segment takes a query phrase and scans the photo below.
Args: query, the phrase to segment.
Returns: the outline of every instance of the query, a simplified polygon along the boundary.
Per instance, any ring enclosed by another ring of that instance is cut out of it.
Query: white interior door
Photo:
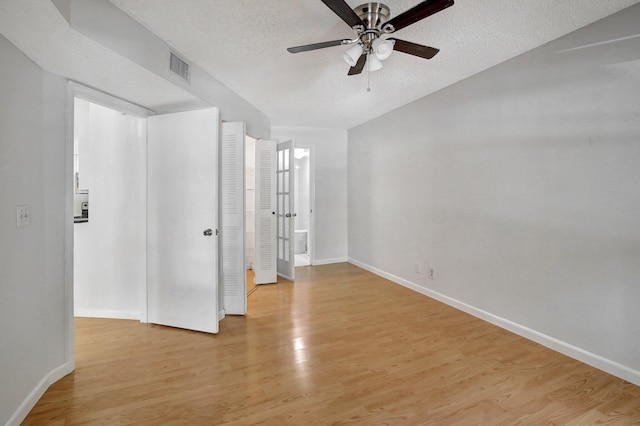
[[[255,145],[255,174],[256,178],[255,195],[256,216],[255,229],[256,250],[254,264],[255,284],[262,284],[275,283],[277,279],[276,246],[277,225],[276,216],[276,142],[258,139]]]
[[[218,209],[217,203],[218,173],[217,160],[219,121],[218,109],[212,108],[202,110],[155,116],[148,119],[147,271],[148,321],[154,323],[212,333],[218,333],[218,284],[217,229]]]
[[[278,274],[290,280],[294,280],[295,261],[294,254],[294,219],[296,215],[294,211],[294,174],[292,169],[294,164],[294,141],[286,141],[277,145],[277,207],[276,211],[277,221],[277,270]]]
[[[223,122],[222,127],[222,140],[220,153],[221,157],[220,165],[221,169],[220,178],[220,217],[221,231],[220,258],[221,268],[222,304],[225,314],[240,315],[246,315],[245,227],[245,124],[241,122]]]

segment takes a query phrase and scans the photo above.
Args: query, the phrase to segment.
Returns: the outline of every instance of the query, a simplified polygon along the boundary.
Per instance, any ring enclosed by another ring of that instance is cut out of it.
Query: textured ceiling
[[[395,33],[395,37],[440,48],[441,52],[431,61],[396,52],[386,61],[383,69],[374,73],[347,77],[348,67],[342,59],[343,46],[292,55],[286,51],[287,47],[323,41],[354,37],[353,31],[319,0],[109,0],[266,114],[274,125],[323,127],[348,129],[527,51],[640,1],[636,0],[510,0],[457,0],[454,6]],[[193,96],[70,29],[49,0],[0,0],[0,32],[43,68],[151,108],[175,104],[198,104]],[[387,0],[393,16],[417,4],[420,0]],[[346,0],[353,8],[362,1]],[[366,92],[368,76],[372,90]]]
[[[441,52],[431,61],[396,52],[386,61],[383,69],[370,75],[372,92],[367,92],[367,73],[347,77],[348,67],[342,59],[343,46],[296,54],[287,53],[287,47],[316,42],[353,37],[353,31],[319,0],[109,0],[264,112],[275,125],[350,128],[534,48],[633,4],[639,0],[509,0],[457,0],[454,6],[395,33],[395,37],[440,48]],[[393,17],[417,4],[419,0],[386,0]],[[361,0],[346,0],[351,7],[361,4]]]

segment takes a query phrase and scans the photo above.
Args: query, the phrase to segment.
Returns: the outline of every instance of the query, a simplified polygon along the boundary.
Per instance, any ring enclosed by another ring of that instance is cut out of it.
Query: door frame
[[[67,85],[67,112],[65,158],[65,247],[64,251],[65,303],[66,330],[65,357],[72,370],[75,368],[74,313],[74,222],[73,218],[74,188],[73,178],[74,162],[74,98],[78,98],[122,112],[144,118],[155,115],[156,112],[95,89],[90,88],[70,79]],[[140,295],[145,294],[141,297],[140,310],[140,322],[147,322],[146,280],[138,290]]]

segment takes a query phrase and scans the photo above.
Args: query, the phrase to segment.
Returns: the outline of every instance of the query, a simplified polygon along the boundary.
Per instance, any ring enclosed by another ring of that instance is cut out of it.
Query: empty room
[[[640,219],[640,2],[636,0],[565,2],[406,0],[371,2],[336,0],[199,1],[195,0],[0,0],[0,376],[0,425],[99,424],[449,425],[640,424]]]

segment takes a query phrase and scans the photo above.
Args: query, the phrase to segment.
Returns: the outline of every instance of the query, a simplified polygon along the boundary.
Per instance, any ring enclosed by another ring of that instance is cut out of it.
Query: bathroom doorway
[[[295,267],[309,266],[313,264],[313,178],[312,147],[302,147],[296,146],[294,152],[294,177],[295,181],[294,190],[294,210],[297,214],[294,218],[294,243]]]

